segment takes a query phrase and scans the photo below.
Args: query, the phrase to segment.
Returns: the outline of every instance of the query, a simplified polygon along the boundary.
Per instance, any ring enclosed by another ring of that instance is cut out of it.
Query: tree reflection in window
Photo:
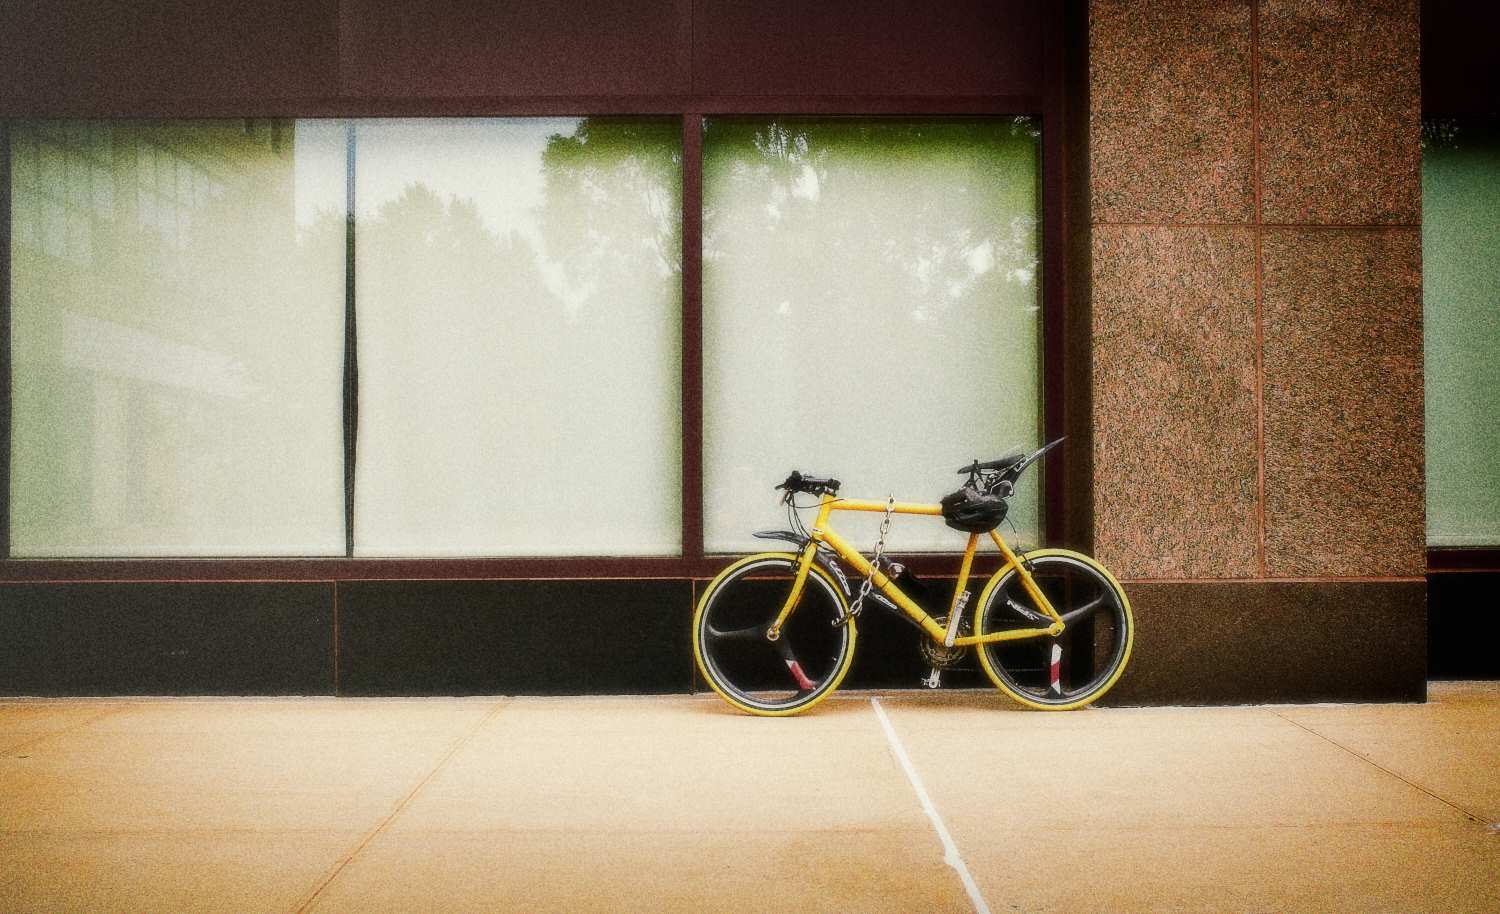
[[[672,554],[680,548],[680,140],[677,122],[607,118],[361,122],[357,135],[357,294],[360,364],[360,424],[356,500],[356,551],[362,554]]]
[[[704,140],[705,477],[709,548],[730,551],[752,547],[745,532],[767,521],[762,490],[794,467],[837,474],[853,491],[935,499],[952,485],[950,466],[1040,437],[1038,245],[1038,130],[1030,119],[745,118],[710,121]],[[1037,536],[1037,479],[1031,479],[1012,511],[1025,536]],[[941,531],[909,524],[900,533],[902,548],[953,548]]]

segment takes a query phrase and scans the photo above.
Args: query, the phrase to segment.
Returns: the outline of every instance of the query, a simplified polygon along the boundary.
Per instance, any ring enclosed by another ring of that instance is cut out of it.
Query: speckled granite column
[[[1266,228],[1262,244],[1266,477],[1265,526],[1267,573],[1274,576],[1421,576],[1425,569],[1420,233],[1420,112],[1418,0],[1260,0],[1261,205]]]
[[[1422,697],[1425,619],[1419,176],[1418,0],[1091,0],[1089,29],[1095,550],[1143,599],[1134,686],[1123,681],[1117,700],[1131,702]]]
[[[1091,173],[1095,502],[1095,549],[1101,560],[1129,579],[1251,577],[1259,570],[1251,2],[1094,0],[1090,23]]]

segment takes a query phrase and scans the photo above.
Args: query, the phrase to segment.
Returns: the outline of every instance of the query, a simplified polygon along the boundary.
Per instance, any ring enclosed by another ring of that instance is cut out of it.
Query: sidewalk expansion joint
[[[1271,710],[1276,716],[1318,737],[1428,796],[1448,806],[1476,824],[1487,825],[1493,830],[1500,830],[1500,824],[1487,823],[1483,817],[1451,801],[1396,771],[1378,763],[1369,757],[1310,727],[1277,711]]]
[[[877,697],[870,697],[870,705],[885,735],[892,754],[905,774],[944,849],[944,861],[958,876],[968,896],[976,914],[990,914],[990,910],[981,892],[961,856],[955,842],[935,806],[911,760]]]
[[[105,709],[85,719],[49,732],[38,734],[13,745],[0,748],[0,757],[22,757],[15,755],[20,751],[27,750],[50,739],[79,730],[126,710],[126,705],[116,705]]]
[[[351,862],[383,831],[398,817],[416,796],[461,749],[486,725],[497,716],[509,700],[500,700],[481,719],[453,741],[431,770],[412,787],[388,814],[381,819],[351,850],[342,856],[312,890],[300,900],[294,910],[295,914],[305,914],[315,906],[328,888]]]

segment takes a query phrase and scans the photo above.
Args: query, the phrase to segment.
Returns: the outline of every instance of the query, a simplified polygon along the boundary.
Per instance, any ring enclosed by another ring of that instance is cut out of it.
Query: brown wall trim
[[[658,580],[713,578],[739,555],[692,557],[549,557],[418,559],[388,558],[22,559],[0,561],[0,583],[155,582],[269,582],[383,580],[516,580],[527,579],[572,580],[603,579]],[[961,558],[960,554],[922,553],[891,555],[920,575],[954,576]],[[998,556],[990,552],[976,558],[975,574],[990,574],[998,565]]]
[[[1121,585],[1144,585],[1148,586],[1181,584],[1186,585],[1240,585],[1262,583],[1338,584],[1347,583],[1410,583],[1426,581],[1425,576],[1280,576],[1276,577],[1233,578],[1120,578]]]
[[[488,97],[366,100],[350,98],[292,98],[268,101],[263,99],[206,98],[194,99],[168,98],[120,104],[96,99],[63,105],[34,102],[25,105],[13,102],[0,111],[0,118],[98,118],[393,117],[675,115],[691,112],[740,115],[771,114],[884,115],[1005,114],[1040,114],[1046,101],[1041,95],[1022,95],[926,96],[803,95],[750,96],[726,95],[557,96],[496,96]]]
[[[1283,223],[1261,222],[1173,222],[1150,223],[1119,221],[1098,221],[1093,225],[1128,228],[1198,228],[1261,229],[1358,230],[1409,228],[1421,228],[1421,223],[1396,222],[1374,223]]]

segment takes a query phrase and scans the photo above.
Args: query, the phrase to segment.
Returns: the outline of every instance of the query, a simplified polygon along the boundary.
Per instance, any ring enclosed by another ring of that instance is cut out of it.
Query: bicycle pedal
[[[928,676],[921,679],[921,683],[928,689],[936,689],[940,687],[942,670],[938,668],[932,668]]]

